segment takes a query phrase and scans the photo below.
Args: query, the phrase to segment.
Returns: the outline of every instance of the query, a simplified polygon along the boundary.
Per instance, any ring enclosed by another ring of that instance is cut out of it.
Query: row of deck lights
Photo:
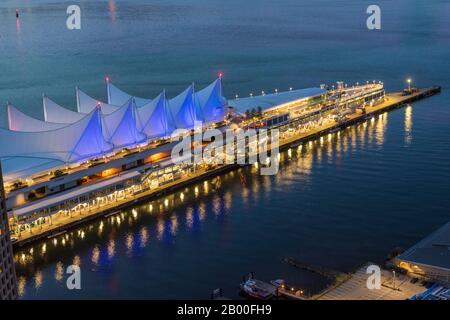
[[[297,148],[297,151],[300,152],[303,150],[303,146],[311,148],[317,141],[317,140],[309,140],[309,141],[299,145]],[[323,146],[325,135],[319,137],[318,140],[320,143],[320,146]],[[327,137],[328,142],[332,141],[333,134],[328,132]],[[292,148],[288,148],[288,157],[292,159]],[[376,121],[376,116],[374,116],[370,118],[371,125],[372,124]],[[382,120],[384,118],[384,114],[381,114],[377,117]],[[259,164],[257,161],[254,165],[257,170],[259,168]],[[365,129],[367,125],[367,121],[364,121],[362,125]],[[270,164],[270,158],[266,158],[266,165]],[[336,134],[337,138],[340,138],[340,131],[337,131]],[[281,153],[277,155],[277,160],[280,161],[281,157]],[[350,127],[347,127],[346,130],[350,129]]]
[[[265,96],[266,94],[265,90],[262,90],[261,93],[262,96]],[[277,94],[278,94],[279,90],[276,88],[275,90],[274,88],[274,93]],[[253,97],[254,95],[252,91],[249,95],[249,97]],[[239,99],[239,95],[237,93],[235,96],[236,99]],[[293,91],[293,87],[289,87],[289,91]]]
[[[57,246],[60,242],[64,247],[70,238],[68,233],[59,238],[54,238],[52,241],[53,245]],[[119,226],[125,218],[124,212],[120,212],[122,213],[111,217],[111,221],[112,223],[116,222]],[[85,237],[85,231],[81,229],[77,231],[78,237],[83,240]],[[138,212],[135,208],[130,211],[135,220],[138,216]],[[48,244],[44,243],[41,248],[41,253],[45,254],[47,250],[47,245]],[[169,199],[166,197],[163,202],[165,208],[169,208]],[[195,185],[194,189],[194,193],[196,197],[199,195],[199,187]],[[180,192],[179,196],[181,201],[184,201],[185,197],[185,192]],[[207,193],[209,184],[208,181],[204,181],[204,188]],[[104,222],[101,221],[98,229],[101,232],[104,226]],[[24,263],[27,257],[24,253],[20,257],[22,260]],[[153,209],[153,204],[149,204],[148,208],[151,213]],[[31,248],[28,254],[33,255],[33,248]],[[160,206],[162,210],[163,206]]]
[[[379,84],[384,84],[382,83],[384,82],[380,81],[373,80],[372,83],[374,84],[378,83]],[[262,96],[265,96],[266,94],[264,90],[262,90],[261,93]],[[239,99],[239,95],[237,93],[235,96],[236,99]],[[278,93],[278,89],[276,89],[274,91],[276,95]],[[293,87],[291,87],[290,86],[289,91],[293,91]],[[255,95],[252,93],[250,93],[249,96],[252,97]],[[348,88],[348,84],[344,84],[344,87],[347,88]],[[409,84],[411,83],[411,79],[409,79],[407,80]],[[332,85],[332,89],[335,89],[335,85]],[[367,85],[371,82],[367,81],[366,82]],[[357,86],[359,86],[359,82],[357,82],[356,85]],[[355,86],[352,86],[353,89]]]

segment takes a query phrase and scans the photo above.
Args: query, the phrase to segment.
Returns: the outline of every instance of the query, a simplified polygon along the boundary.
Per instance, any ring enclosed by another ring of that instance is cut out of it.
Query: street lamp
[[[393,272],[393,287],[395,291],[395,279],[396,273],[394,269]]]
[[[409,78],[407,79],[408,85],[408,90],[411,91],[411,84],[412,80]]]

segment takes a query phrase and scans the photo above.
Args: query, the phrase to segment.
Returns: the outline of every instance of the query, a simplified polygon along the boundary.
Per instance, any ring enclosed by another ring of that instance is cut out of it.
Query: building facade
[[[449,222],[424,239],[413,246],[400,255],[396,257],[395,261],[397,266],[405,270],[415,276],[423,277],[428,279],[448,286],[450,283],[450,222]]]
[[[0,164],[0,300],[12,300],[18,298],[17,281],[15,271],[13,256],[12,246],[9,232],[8,219],[4,193],[1,166]]]

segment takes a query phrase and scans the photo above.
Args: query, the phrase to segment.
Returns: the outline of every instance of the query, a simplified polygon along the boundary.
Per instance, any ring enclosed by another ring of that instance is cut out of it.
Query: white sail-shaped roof
[[[172,118],[172,116],[168,107],[167,100],[164,92],[163,92],[150,102],[143,106],[137,109],[139,116],[140,124],[139,122],[140,130],[150,138],[161,137],[169,135],[175,128],[175,124]]]
[[[151,100],[151,99],[142,98],[133,96],[124,91],[120,89],[116,86],[111,83],[110,80],[107,80],[107,88],[108,104],[120,106],[124,104],[132,98],[134,98],[135,102],[138,107],[140,107],[147,104],[152,101]]]
[[[12,105],[8,103],[7,108],[8,118],[8,122],[9,130],[15,131],[32,132],[48,131],[58,129],[66,126],[66,124],[46,122],[35,118],[28,115],[22,112]]]
[[[203,121],[203,117],[200,109],[196,105],[194,101],[194,88],[191,84],[187,89],[177,96],[169,100],[169,107],[171,112],[177,128],[190,128],[194,127],[195,121]]]
[[[9,130],[0,129],[0,158],[19,157],[27,157],[58,160],[67,163],[76,162],[85,159],[103,154],[112,150],[112,146],[104,140],[102,129],[101,113],[98,107],[83,119],[73,124],[55,130],[39,132],[17,132]]]
[[[77,87],[76,87],[77,109],[79,113],[89,114],[96,106],[101,106],[103,114],[109,114],[115,112],[119,107],[102,102],[91,97]]]
[[[102,128],[104,138],[116,148],[120,148],[126,146],[143,142],[147,138],[145,134],[139,133],[143,130],[138,129],[139,120],[137,115],[136,106],[133,99],[121,107],[118,107],[117,110],[109,114],[104,114],[101,105],[96,108],[101,112]],[[10,116],[8,121],[11,123],[10,128],[20,131],[35,132],[48,131],[63,127],[70,125],[66,123],[54,123],[41,121],[22,113],[12,106],[8,108]],[[44,96],[44,109],[47,117],[51,117],[58,121],[70,121],[77,122],[89,116],[89,114],[78,113],[65,109]],[[75,118],[79,118],[77,121]]]
[[[135,103],[132,98],[128,103],[125,104],[116,111],[108,115],[103,115],[102,119],[104,131],[104,136],[107,141],[114,145],[114,149],[138,144],[147,140],[147,136],[139,131],[137,124],[139,121]]]
[[[61,123],[71,124],[80,120],[87,115],[85,114],[73,111],[61,106],[53,101],[45,95],[43,95],[43,100],[44,118],[46,122]]]
[[[205,123],[212,122],[222,121],[225,113],[226,99],[222,95],[222,88],[221,79],[219,78],[205,88],[199,91],[194,93],[196,105],[201,109],[204,119]]]

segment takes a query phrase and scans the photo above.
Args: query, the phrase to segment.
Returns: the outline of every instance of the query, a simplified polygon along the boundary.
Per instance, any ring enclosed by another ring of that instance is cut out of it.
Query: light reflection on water
[[[413,123],[412,118],[412,111],[413,109],[411,105],[408,105],[405,109],[405,144],[409,145],[412,141],[412,127]]]
[[[115,0],[108,0],[108,7],[111,19],[111,23],[112,21],[113,25],[116,21],[117,9]]]

